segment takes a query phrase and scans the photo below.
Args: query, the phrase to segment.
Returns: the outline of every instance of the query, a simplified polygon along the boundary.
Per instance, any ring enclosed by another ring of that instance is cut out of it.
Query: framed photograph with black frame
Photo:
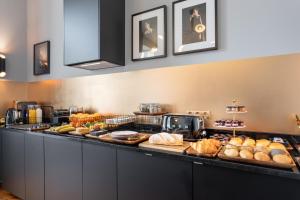
[[[167,6],[161,6],[159,7],[132,15],[132,61],[138,61],[158,58],[162,58],[167,56]]]
[[[216,50],[218,45],[217,36],[217,0],[181,0],[179,1],[173,2],[173,54],[178,55],[212,50]]]
[[[50,74],[50,41],[47,41],[35,44],[34,45],[34,75],[37,75]]]

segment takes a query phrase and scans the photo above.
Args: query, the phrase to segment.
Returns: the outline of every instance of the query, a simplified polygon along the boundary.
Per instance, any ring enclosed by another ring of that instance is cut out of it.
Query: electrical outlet
[[[202,117],[205,119],[209,119],[210,115],[211,115],[210,111],[198,111],[194,110],[192,111],[187,111],[188,114],[201,116]]]

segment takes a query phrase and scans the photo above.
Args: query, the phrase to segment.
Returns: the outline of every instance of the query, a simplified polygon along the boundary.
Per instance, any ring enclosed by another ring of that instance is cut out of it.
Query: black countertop
[[[102,145],[108,146],[114,148],[131,151],[141,152],[141,153],[154,155],[171,159],[179,159],[184,161],[193,162],[197,164],[202,164],[214,166],[222,167],[249,172],[281,177],[286,178],[298,180],[300,181],[300,175],[299,168],[295,168],[292,170],[287,170],[260,166],[247,164],[238,163],[238,162],[225,161],[218,158],[206,158],[186,155],[184,154],[169,152],[149,149],[141,148],[137,146],[132,146],[115,144],[103,142],[99,140],[86,138],[81,136],[61,135],[56,135],[47,133],[16,130],[15,131],[22,132],[28,134],[38,135],[42,135],[46,137],[63,138],[68,140],[72,140]]]

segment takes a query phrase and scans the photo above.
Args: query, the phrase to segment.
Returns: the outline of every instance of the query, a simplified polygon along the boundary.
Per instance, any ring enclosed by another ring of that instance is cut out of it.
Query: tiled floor
[[[11,195],[7,192],[5,191],[1,188],[0,189],[0,200],[19,200],[19,199]]]

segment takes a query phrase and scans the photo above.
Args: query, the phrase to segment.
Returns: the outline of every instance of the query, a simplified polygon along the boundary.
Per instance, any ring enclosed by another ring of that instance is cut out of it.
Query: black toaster
[[[162,123],[162,132],[181,134],[183,135],[184,140],[189,141],[194,141],[200,139],[205,136],[204,127],[204,119],[200,116],[196,115],[184,114],[167,114],[163,116]]]

